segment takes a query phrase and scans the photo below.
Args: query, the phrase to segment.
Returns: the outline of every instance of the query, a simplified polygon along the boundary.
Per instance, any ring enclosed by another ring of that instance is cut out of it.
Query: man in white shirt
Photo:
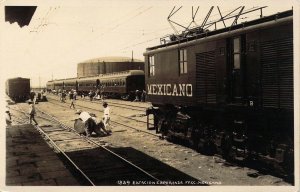
[[[29,106],[29,109],[28,114],[30,115],[29,120],[29,121],[31,125],[32,121],[34,121],[36,126],[37,125],[38,125],[37,121],[35,119],[35,114],[36,114],[34,102],[33,103],[30,99],[28,102]]]
[[[109,125],[110,119],[110,108],[108,106],[107,102],[104,102],[103,105],[104,109],[103,114],[103,119],[104,127],[107,131],[111,132],[111,131],[108,125]]]
[[[84,124],[84,132],[79,133],[82,134],[86,134],[87,137],[90,137],[92,134],[92,132],[95,132],[98,136],[103,134],[100,132],[101,127],[104,131],[104,132],[108,134],[108,132],[106,131],[104,126],[102,122],[98,123],[96,118],[91,116],[90,113],[84,111],[78,110],[77,110],[76,114],[79,114],[79,118],[81,119]]]
[[[11,119],[11,115],[8,109],[6,109],[5,113],[6,125],[11,125],[12,123]]]

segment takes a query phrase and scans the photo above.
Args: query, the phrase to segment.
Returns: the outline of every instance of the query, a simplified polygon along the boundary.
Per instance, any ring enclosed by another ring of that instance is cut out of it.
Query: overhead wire
[[[78,45],[78,42],[75,47],[82,48],[83,45],[87,45],[90,42],[100,38],[104,36],[108,33],[111,32],[116,29],[122,25],[126,22],[131,20],[144,13],[151,9],[153,7],[147,7],[147,8],[140,11],[139,10],[143,8],[144,7],[138,7],[138,8],[133,11],[132,11],[128,14],[124,15],[126,16],[121,17],[121,19],[117,19],[118,22],[110,28],[104,32],[103,32],[99,35],[98,33],[96,37],[89,38],[89,39],[83,42]],[[63,52],[59,55],[65,55],[72,51],[74,52],[74,46],[73,46],[68,50]],[[137,14],[133,14],[137,11],[139,11]],[[53,62],[57,59],[55,59],[51,62]],[[129,18],[126,18],[127,17]]]
[[[157,39],[163,36],[162,35],[158,36],[157,36],[153,38],[145,40],[146,41],[134,43],[129,45],[125,45],[127,46],[120,49],[117,49],[122,51],[133,47],[135,47],[139,45],[145,44],[155,40],[159,40]],[[159,31],[166,30],[172,29],[170,28],[172,27],[168,27],[154,31],[150,33],[146,33],[147,34],[155,33]],[[258,7],[253,7],[247,10],[244,11],[249,11],[253,9],[255,9]],[[228,13],[232,11],[233,10],[229,10],[227,11],[222,12],[224,13]],[[216,16],[219,16],[219,14],[210,15],[213,17]],[[141,36],[145,36],[145,33],[144,34]],[[130,51],[132,50],[127,50]],[[200,21],[199,19],[198,21]]]

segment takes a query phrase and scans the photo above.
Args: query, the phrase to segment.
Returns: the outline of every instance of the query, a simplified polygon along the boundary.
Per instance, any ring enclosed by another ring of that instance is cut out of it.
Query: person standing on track
[[[110,108],[108,106],[107,102],[104,102],[103,105],[104,108],[103,113],[103,119],[104,127],[107,131],[111,132],[111,130],[108,125],[109,125],[110,119]]]
[[[77,91],[75,90],[74,89],[74,93],[73,98],[75,102],[77,95]]]
[[[12,124],[11,117],[11,115],[8,108],[7,108],[5,112],[6,125],[8,126]]]
[[[69,94],[69,98],[71,102],[70,107],[71,108],[75,109],[74,101],[75,103],[74,98],[74,94],[72,89]]]
[[[29,111],[28,112],[30,116],[29,119],[30,124],[31,124],[33,120],[35,123],[35,125],[38,125],[37,120],[36,122],[34,115],[35,117],[36,111],[35,110],[35,106],[33,102],[32,101],[28,101],[29,107]]]
[[[66,97],[66,90],[63,90],[62,93],[62,102],[65,103]]]

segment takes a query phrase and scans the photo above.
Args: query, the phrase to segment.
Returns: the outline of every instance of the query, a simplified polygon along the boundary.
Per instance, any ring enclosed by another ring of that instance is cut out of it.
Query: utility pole
[[[39,88],[41,91],[41,79],[39,75]]]

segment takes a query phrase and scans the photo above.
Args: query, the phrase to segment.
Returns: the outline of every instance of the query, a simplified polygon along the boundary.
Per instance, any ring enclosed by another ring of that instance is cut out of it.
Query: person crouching
[[[98,137],[99,136],[103,134],[102,133],[100,130],[101,129],[107,134],[109,134],[105,129],[104,125],[102,121],[98,123],[97,124],[97,120],[95,116],[91,116],[91,114],[87,112],[79,110],[77,110],[76,114],[79,114],[79,118],[82,122],[84,126],[83,130],[82,127],[80,130],[81,124],[77,121],[75,121],[75,125],[74,126],[77,132],[78,130],[79,134],[81,134],[85,135],[88,137],[90,137],[94,131]]]

